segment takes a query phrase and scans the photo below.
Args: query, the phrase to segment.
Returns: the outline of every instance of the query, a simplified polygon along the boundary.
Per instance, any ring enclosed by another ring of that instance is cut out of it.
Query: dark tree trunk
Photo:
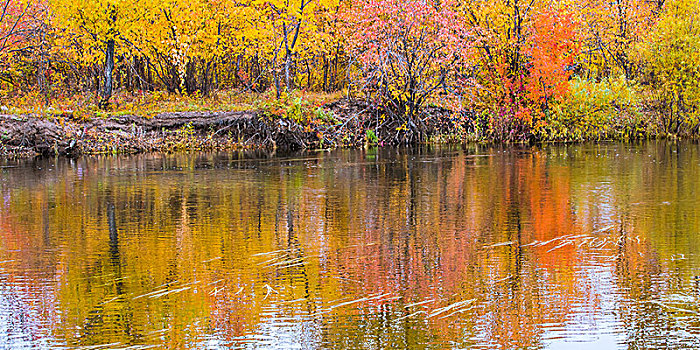
[[[311,90],[312,86],[312,80],[311,69],[309,64],[309,60],[307,58],[306,62],[307,76],[307,90]]]
[[[325,54],[323,57],[323,89],[324,93],[329,91],[328,84],[328,70],[329,68],[327,56]]]
[[[151,69],[151,65],[150,58],[146,57],[147,80],[147,88],[150,92],[154,90],[154,82],[152,73]]]
[[[235,64],[234,77],[235,81],[234,85],[239,86],[244,85],[239,76],[240,64],[241,55],[237,55],[236,61]]]
[[[114,39],[107,40],[107,45],[105,53],[106,55],[105,59],[104,72],[105,84],[104,84],[99,105],[100,108],[104,109],[109,106],[109,101],[111,97],[112,93],[113,81],[114,61],[114,57],[115,43]]]
[[[273,65],[273,78],[275,86],[276,95],[276,99],[279,100],[281,96],[280,91],[281,88],[276,65],[277,59],[277,52],[276,50]]]
[[[206,62],[206,67],[204,71],[202,87],[202,91],[203,95],[208,95],[211,90],[211,73],[212,62],[210,62],[212,61]],[[204,62],[206,61],[202,60],[204,64]]]

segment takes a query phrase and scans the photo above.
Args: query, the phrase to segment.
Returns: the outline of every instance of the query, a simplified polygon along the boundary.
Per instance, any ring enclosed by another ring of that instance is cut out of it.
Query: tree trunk
[[[292,86],[290,85],[292,84],[291,79],[290,73],[291,69],[291,52],[288,48],[286,51],[285,62],[285,86],[286,90],[291,90]]]
[[[212,63],[213,62],[210,61],[206,62],[206,67],[204,71],[202,87],[202,94],[204,95],[208,95],[211,90],[211,80],[210,75],[211,77],[211,71]],[[205,63],[204,59],[201,63]]]
[[[104,71],[105,79],[105,84],[104,84],[100,102],[99,105],[100,108],[105,109],[109,106],[109,100],[112,94],[113,80],[114,60],[114,56],[115,44],[114,39],[110,39],[107,43]]]
[[[151,65],[150,58],[146,57],[146,61],[147,79],[147,87],[146,87],[148,91],[153,91],[154,84],[151,69]]]
[[[312,86],[312,76],[308,58],[306,61],[307,77],[307,90],[311,90]],[[315,60],[315,57],[314,58]]]
[[[281,96],[280,95],[280,83],[279,79],[276,64],[277,60],[277,56],[278,50],[277,52],[276,50],[275,55],[273,62],[273,78],[275,86],[276,94],[276,99],[279,100]]]
[[[328,60],[325,54],[324,53],[323,60],[323,89],[324,93],[329,91],[328,84],[328,69],[329,67]]]
[[[241,79],[239,75],[240,65],[241,55],[237,55],[236,61],[235,64],[234,77],[235,81],[234,85],[238,87],[242,85],[246,85],[241,81]]]

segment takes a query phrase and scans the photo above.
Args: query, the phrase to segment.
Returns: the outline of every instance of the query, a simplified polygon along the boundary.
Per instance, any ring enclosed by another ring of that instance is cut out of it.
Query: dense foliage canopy
[[[312,91],[343,91],[384,109],[386,116],[402,119],[401,129],[418,128],[427,105],[445,107],[474,120],[472,131],[507,140],[530,138],[575,139],[585,135],[605,138],[613,113],[630,119],[629,136],[648,126],[636,113],[655,114],[668,134],[697,133],[699,99],[696,87],[699,80],[698,0],[586,0],[582,1],[460,0],[184,0],[0,0],[0,89],[5,97],[32,92],[51,98],[80,93],[94,93],[102,108],[108,108],[112,91],[163,91],[180,94],[204,94],[224,89],[283,92],[294,88]]]

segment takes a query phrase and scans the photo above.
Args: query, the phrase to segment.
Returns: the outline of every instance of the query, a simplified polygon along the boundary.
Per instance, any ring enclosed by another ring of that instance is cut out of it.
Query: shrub
[[[548,114],[543,124],[538,128],[537,133],[538,138],[550,141],[565,141],[598,140],[610,139],[616,136],[637,137],[640,131],[639,127],[643,124],[638,106],[639,97],[632,85],[622,76],[614,78],[604,79],[600,81],[586,80],[576,76],[569,83],[570,94],[553,106],[552,113]]]
[[[641,68],[640,81],[649,92],[647,102],[648,108],[656,114],[662,131],[671,136],[683,136],[697,134],[700,124],[700,59],[700,18],[697,0],[669,0],[664,5],[664,10],[647,40],[637,47],[639,63]]]
[[[457,5],[451,1],[435,3],[418,0],[401,1],[395,0],[380,0],[376,1],[362,0],[353,4],[344,17],[350,31],[348,39],[352,55],[357,59],[358,74],[353,80],[361,95],[383,109],[400,131],[421,134],[422,118],[426,118],[424,106],[438,94],[455,94],[464,86],[458,71],[470,54],[471,46],[470,31],[460,16],[454,9]]]

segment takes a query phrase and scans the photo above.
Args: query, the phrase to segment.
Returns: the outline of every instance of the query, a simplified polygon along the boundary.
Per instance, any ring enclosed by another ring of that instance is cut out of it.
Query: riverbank
[[[255,94],[227,91],[205,97],[176,95],[163,97],[156,93],[137,95],[118,95],[110,111],[93,110],[94,105],[74,99],[69,103],[61,101],[32,113],[29,106],[39,104],[33,100],[21,107],[3,108],[6,114],[0,114],[0,156],[7,158],[20,158],[36,156],[74,156],[97,154],[127,154],[157,152],[220,151],[243,149],[277,149],[290,150],[408,144],[458,142],[560,142],[583,141],[697,138],[699,124],[664,117],[664,113],[632,103],[619,104],[616,97],[610,104],[604,99],[592,107],[587,101],[592,98],[584,93],[582,102],[576,99],[577,94],[556,106],[557,111],[535,120],[487,109],[480,112],[454,112],[444,107],[429,105],[423,108],[417,117],[408,118],[357,100],[344,98],[339,94],[321,94],[294,92],[277,99],[269,93]]]
[[[451,120],[451,113],[445,109],[433,108],[429,110],[431,117],[427,121],[402,126],[400,121],[386,120],[380,116],[380,112],[358,102],[342,99],[313,109],[300,105],[281,110],[277,109],[238,111],[192,111],[159,113],[153,116],[143,116],[132,114],[105,115],[85,118],[70,112],[49,115],[13,114],[0,115],[0,155],[12,158],[38,156],[74,156],[94,154],[126,154],[150,152],[212,151],[257,148],[296,150],[346,146],[355,147],[367,144],[403,144],[425,142],[432,138],[448,138],[451,133],[457,130],[458,125]]]

